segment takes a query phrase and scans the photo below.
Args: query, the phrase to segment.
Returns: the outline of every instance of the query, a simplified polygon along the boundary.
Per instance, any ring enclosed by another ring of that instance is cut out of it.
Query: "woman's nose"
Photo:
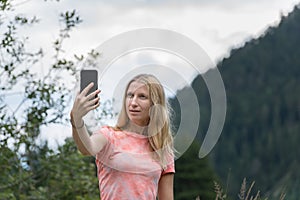
[[[132,97],[131,101],[130,102],[131,105],[137,105],[137,98],[136,97]]]

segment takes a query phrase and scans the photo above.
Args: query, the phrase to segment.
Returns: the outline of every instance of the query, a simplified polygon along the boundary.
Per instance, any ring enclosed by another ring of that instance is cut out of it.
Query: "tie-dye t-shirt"
[[[99,183],[100,194],[101,200],[118,200],[122,199],[137,200],[155,200],[157,196],[158,184],[161,176],[167,173],[175,173],[174,165],[174,161],[173,157],[169,156],[167,168],[163,169],[157,161],[152,157],[149,145],[148,137],[136,133],[125,131],[117,131],[107,126],[100,128],[95,134],[102,134],[107,138],[108,142],[96,156],[96,160]]]

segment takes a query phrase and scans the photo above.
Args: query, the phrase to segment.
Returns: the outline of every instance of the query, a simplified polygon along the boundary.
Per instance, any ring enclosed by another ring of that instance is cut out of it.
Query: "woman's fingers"
[[[88,95],[87,96],[88,91],[92,88],[93,84],[94,83],[90,83],[82,92],[77,94],[76,100],[74,101],[73,110],[72,108],[74,115],[75,115],[79,118],[83,117],[84,116],[90,111],[97,108],[100,104],[100,99],[97,95],[102,91],[98,90],[97,90]]]
[[[80,94],[84,96],[86,96],[91,88],[92,88],[94,84],[92,81],[88,86],[84,88],[82,92]]]
[[[97,108],[99,105],[98,106],[96,105],[100,103],[100,97],[96,96],[100,93],[100,90],[97,90],[93,92],[92,93],[85,97],[80,96],[79,101],[78,108],[81,109],[79,108],[83,109],[84,114],[85,113],[88,112],[93,109]]]
[[[81,104],[78,106],[84,106],[85,104],[89,104],[90,102],[90,101],[94,100],[101,91],[99,90],[98,89],[86,96],[86,95],[89,90],[93,85],[93,83],[90,84],[78,95],[77,96],[78,103]]]
[[[98,90],[96,90],[85,97],[88,97],[86,98],[90,100],[91,99],[95,98],[101,91],[97,89]]]
[[[92,105],[88,107],[88,112],[97,108],[98,106],[99,108],[100,102],[99,98],[97,102],[97,99],[96,99],[92,101],[95,103],[91,104]]]

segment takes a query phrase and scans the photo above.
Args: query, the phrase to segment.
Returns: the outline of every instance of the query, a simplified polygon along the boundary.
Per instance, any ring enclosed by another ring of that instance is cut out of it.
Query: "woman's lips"
[[[128,111],[132,114],[137,114],[141,112],[138,110],[130,110]]]

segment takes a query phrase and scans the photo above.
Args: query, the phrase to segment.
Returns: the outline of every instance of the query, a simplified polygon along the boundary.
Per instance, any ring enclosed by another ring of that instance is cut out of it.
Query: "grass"
[[[260,191],[255,192],[254,195],[252,190],[255,183],[254,180],[251,184],[249,188],[247,188],[247,182],[245,177],[241,185],[240,191],[238,195],[239,200],[262,200],[261,196],[260,198]],[[221,186],[216,182],[214,182],[214,187],[216,195],[215,200],[229,200],[226,193],[225,194]],[[278,200],[284,200],[285,198],[285,194],[283,193],[282,192]],[[201,200],[199,196],[195,199],[197,200]],[[269,198],[264,198],[263,200],[266,200]]]

